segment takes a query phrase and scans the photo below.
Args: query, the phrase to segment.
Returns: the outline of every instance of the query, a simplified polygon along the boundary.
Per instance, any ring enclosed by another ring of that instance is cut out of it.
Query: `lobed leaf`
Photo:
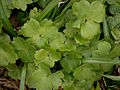
[[[14,49],[9,43],[0,41],[0,66],[5,66],[9,64],[9,63],[14,64],[18,58],[17,54],[16,54]]]
[[[87,21],[86,23],[81,26],[81,36],[85,39],[89,40],[95,38],[93,37],[97,35],[98,33],[99,35],[100,29],[100,25],[97,23],[91,21]]]
[[[35,50],[33,46],[32,46],[28,43],[22,38],[18,37],[14,37],[12,42],[11,42],[13,47],[14,47],[19,58],[24,62],[33,62],[34,58],[34,56]]]
[[[56,61],[60,60],[61,56],[61,53],[54,50],[55,49],[49,48],[47,49],[41,49],[38,51],[36,51],[35,56],[34,54],[35,58],[34,62],[37,66],[39,63],[43,63],[50,67],[53,67],[54,66]]]
[[[12,4],[14,8],[20,9],[24,11],[26,10],[27,6],[27,4],[31,4],[32,2],[32,0],[12,0]]]

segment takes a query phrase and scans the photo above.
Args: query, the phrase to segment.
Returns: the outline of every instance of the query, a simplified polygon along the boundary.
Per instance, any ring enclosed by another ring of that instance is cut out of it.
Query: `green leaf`
[[[84,24],[82,24],[81,29],[81,36],[85,39],[89,40],[94,38],[98,33],[99,35],[100,29],[100,25],[99,24],[92,21],[88,21]]]
[[[62,65],[64,71],[68,73],[72,72],[76,67],[78,67],[79,64],[80,66],[80,61],[78,59],[74,58],[71,56],[67,56],[61,59],[63,60],[60,60],[60,64]]]
[[[73,13],[73,14],[77,16],[77,18],[81,19],[85,19],[87,17],[90,7],[90,3],[86,0],[82,0],[79,2],[75,2],[72,7]]]
[[[115,58],[115,57],[119,57],[120,55],[120,46],[115,46],[110,53],[110,57]]]
[[[104,3],[103,5],[101,1],[97,1],[97,0],[91,3],[91,4],[86,0],[81,0],[80,2],[76,2],[74,3],[72,8],[74,16],[75,14],[77,18],[81,20],[84,20],[82,19],[86,20],[85,19],[89,20],[94,21],[99,23],[104,21],[103,20],[105,16],[105,8]]]
[[[116,4],[112,4],[114,5],[110,5],[108,10],[109,10],[110,13],[114,15],[119,14],[120,12],[120,5]]]
[[[109,79],[117,81],[120,81],[120,76],[116,76],[108,75],[101,75]]]
[[[7,43],[5,42],[10,43],[11,42],[10,37],[5,33],[1,32],[0,35],[0,41],[4,42]]]
[[[76,86],[75,88],[73,81],[69,82],[65,82],[63,83],[64,87],[63,85],[64,89],[65,90],[76,90]],[[80,89],[80,88],[79,87],[79,89]]]
[[[107,3],[110,4],[119,4],[120,2],[119,0],[107,0]]]
[[[75,20],[76,17],[75,16],[74,14],[73,16],[72,9],[68,9],[64,15],[65,22],[67,23],[71,21]]]
[[[43,11],[39,10],[35,7],[31,10],[30,9],[29,18],[34,18],[41,14],[42,12]]]
[[[59,32],[58,37],[52,41],[50,43],[50,47],[51,47],[58,50],[63,51],[70,51],[76,49],[76,45],[74,40],[72,39],[67,39],[64,34]]]
[[[35,66],[32,64],[28,64],[28,71],[27,75],[26,82],[27,85],[32,88],[36,88],[36,90],[53,90],[51,89],[56,90],[57,90],[59,86],[63,85],[62,84],[62,80],[61,80],[64,76],[62,72],[60,71],[56,72],[51,74],[50,69],[44,64],[39,64],[39,65],[36,69]]]
[[[63,43],[65,44],[63,48],[63,51],[70,51],[75,50],[77,46],[74,40],[72,39],[68,39]]]
[[[116,40],[120,41],[120,30],[116,28],[115,27],[112,31],[111,29],[111,33],[115,40]]]
[[[39,33],[40,31],[40,36],[42,36],[48,38],[50,42],[51,41],[54,40],[56,37],[57,39],[57,37],[59,33],[58,34],[58,29],[59,28],[55,27],[54,23],[50,20],[44,19],[40,24]]]
[[[88,19],[89,19],[96,22],[100,23],[103,22],[105,15],[105,7],[103,3],[102,5],[102,2],[95,0],[97,1],[92,2],[91,5],[90,11],[88,15]]]
[[[84,21],[86,20],[82,20],[78,19],[74,21],[72,26],[75,28],[80,28],[82,23],[86,22]]]
[[[19,79],[20,81],[21,75],[21,68],[17,66],[14,64],[10,64],[6,67],[9,72],[8,73],[9,76],[13,79],[18,80]]]
[[[99,42],[98,46],[98,50],[101,51],[110,52],[111,48],[111,47],[110,43],[106,41],[101,41],[103,42]]]
[[[40,24],[37,20],[33,19],[29,19],[31,20],[24,24],[24,25],[21,29],[19,33],[25,36],[26,37],[30,37],[27,41],[32,44],[36,46],[37,48],[46,47],[44,46],[48,44],[48,42],[50,42],[57,38],[58,34],[59,34],[58,29],[58,28],[54,26],[53,22],[50,20],[44,19],[46,20],[41,21],[41,22]]]
[[[34,37],[35,35],[39,35],[39,30],[38,30],[40,26],[39,22],[36,20],[32,18],[23,25],[25,26],[22,26],[20,31],[18,32],[21,34],[26,37]]]
[[[26,79],[26,84],[31,88],[36,88],[36,90],[51,90],[50,82],[48,78],[48,74],[49,76],[51,74],[50,70],[47,66],[43,64],[39,64],[37,67],[33,64],[28,64],[28,69]]]
[[[16,54],[14,49],[9,43],[0,41],[0,56],[1,54],[0,59],[0,66],[5,66],[9,64],[9,63],[14,64],[18,58]]]
[[[110,43],[109,43],[106,41],[101,41],[103,42],[99,42],[97,46],[98,48],[98,50],[92,51],[92,56],[95,57],[108,57],[109,53],[110,53],[111,47]]]
[[[87,66],[88,65],[82,65],[80,66],[74,70],[74,71],[73,75],[75,79],[80,80],[89,80],[93,82],[96,78],[96,73],[90,70]],[[93,77],[95,78],[92,78]]]
[[[23,39],[19,37],[14,37],[12,43],[13,48],[14,47],[19,58],[24,62],[33,62],[34,58],[34,56],[35,50],[33,46],[32,46]]]
[[[46,45],[47,47],[48,42],[48,38],[44,37],[39,37],[41,36],[37,35],[31,38],[28,38],[26,41],[31,44],[35,46],[37,49],[44,48]]]
[[[51,48],[46,48],[48,49],[41,49],[38,51],[36,51],[35,56],[34,54],[35,58],[34,64],[35,63],[37,66],[39,63],[43,63],[50,67],[53,67],[56,61],[60,60],[61,56],[61,53],[56,51],[55,50]]]
[[[112,17],[113,16],[109,16],[107,19],[109,28],[112,30],[115,28],[119,28],[120,26],[120,14],[118,14]]]
[[[59,86],[62,86],[62,80],[60,79],[63,79],[64,75],[61,71],[57,71],[57,72],[51,74],[49,77],[51,84],[53,90],[58,90]]]
[[[65,35],[69,38],[74,38],[75,37],[77,33],[79,33],[80,30],[76,28],[74,28],[72,27],[73,23],[74,22],[71,22],[67,23],[65,27],[67,28],[63,31]],[[79,26],[79,28],[80,28],[80,27]]]
[[[64,43],[66,39],[64,34],[60,33],[59,34],[56,39],[50,42],[50,46],[53,48],[60,50],[62,50],[63,46],[64,48]]]
[[[79,80],[78,84],[78,88],[79,87],[83,88],[83,90],[86,89],[84,90],[89,90],[92,86],[94,82],[95,81],[100,78],[98,77],[100,76],[97,76],[95,72],[91,70],[90,69],[87,65],[85,65],[85,64],[80,66],[74,70],[73,75],[75,79]],[[94,77],[94,78],[93,79],[93,77]]]
[[[92,53],[92,51],[96,50],[96,45],[92,45],[90,46],[81,46],[77,47],[77,49],[81,54],[83,56],[86,58],[89,57],[91,57]]]
[[[12,0],[12,4],[14,8],[20,9],[24,11],[25,11],[27,7],[27,3],[28,4],[32,3],[32,0]]]
[[[77,34],[74,38],[77,44],[83,45],[87,45],[91,42],[90,41],[83,38],[83,36],[82,38],[80,34]]]

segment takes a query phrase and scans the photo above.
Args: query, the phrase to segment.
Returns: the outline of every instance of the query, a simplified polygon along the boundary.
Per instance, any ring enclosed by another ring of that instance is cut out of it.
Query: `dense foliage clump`
[[[120,88],[117,84],[113,86],[109,84],[109,80],[113,80],[115,83],[119,83],[120,77],[113,75],[113,69],[116,64],[116,68],[120,63],[119,57],[120,55],[120,1],[118,0],[63,0],[65,1],[57,0],[0,0],[0,66],[4,67],[8,70],[7,74],[13,79],[20,80],[20,90],[24,90],[24,85],[26,85],[30,88],[34,88],[37,90],[56,90],[60,89],[69,90],[100,90],[101,86],[100,80],[102,79],[104,83],[104,89],[108,90],[112,88]],[[16,63],[19,62],[19,64]]]

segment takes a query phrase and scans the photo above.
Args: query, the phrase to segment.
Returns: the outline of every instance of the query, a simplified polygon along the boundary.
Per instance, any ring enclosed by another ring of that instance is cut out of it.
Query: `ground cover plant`
[[[120,73],[119,68],[120,60],[119,55],[120,57],[120,0],[0,0],[0,67],[1,65],[0,76],[3,78],[0,78],[0,86],[7,86],[8,90],[44,90],[119,90],[120,82]],[[6,83],[10,86],[5,85],[7,79],[17,83],[16,88],[14,84]],[[5,71],[1,72],[3,68]]]

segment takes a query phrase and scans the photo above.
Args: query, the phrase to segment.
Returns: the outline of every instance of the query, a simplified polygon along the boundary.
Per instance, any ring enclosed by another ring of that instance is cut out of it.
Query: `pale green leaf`
[[[84,24],[82,24],[81,29],[81,36],[85,39],[89,40],[94,38],[95,36],[99,34],[100,30],[100,25],[99,24],[92,21],[88,21]]]
[[[81,19],[85,19],[88,14],[90,7],[90,3],[86,0],[82,0],[79,2],[75,2],[72,7],[73,13],[73,14],[77,16],[77,18]]]
[[[64,43],[66,39],[64,34],[60,33],[59,34],[56,39],[50,42],[50,45],[51,47],[62,51],[63,46],[64,48]]]
[[[48,48],[47,50],[43,49],[40,49],[38,52],[37,50],[34,56],[35,56],[35,61],[34,61],[36,64],[37,66],[39,63],[43,63],[49,66],[49,67],[53,67],[56,61],[60,60],[61,56],[61,53],[54,50],[55,49],[50,49]]]
[[[42,13],[42,10],[39,9],[39,11],[35,6],[31,11],[30,9],[29,18],[34,18],[38,16]]]
[[[77,45],[76,44],[74,40],[72,39],[67,39],[64,43],[64,45],[58,50],[63,51],[70,51],[75,50]]]
[[[27,3],[28,4],[32,3],[32,0],[12,0],[12,4],[14,8],[20,9],[24,11],[25,11],[27,7]]]
[[[58,32],[58,28],[54,26],[54,23],[50,20],[44,19],[40,24],[39,33],[40,31],[40,36],[41,36],[45,37],[49,39],[49,41],[51,41],[57,37],[59,33]]]
[[[74,38],[76,42],[77,43],[81,45],[87,45],[91,42],[90,41],[83,38],[83,36],[82,38],[80,34],[77,34]]]
[[[26,83],[29,87],[34,88],[36,88],[36,90],[53,90],[51,89],[56,90],[60,87],[59,86],[63,85],[62,84],[62,80],[61,80],[64,76],[62,72],[60,71],[56,72],[51,74],[50,69],[44,64],[39,64],[39,66],[35,68],[36,67],[32,64],[28,64],[28,71],[26,79]]]
[[[37,49],[38,47],[38,49],[42,47],[44,47],[50,42],[51,42],[58,37],[59,34],[58,29],[58,28],[54,26],[53,22],[50,20],[44,19],[46,20],[41,21],[41,22],[40,24],[37,20],[33,19],[29,19],[31,20],[29,21],[28,22],[24,24],[24,27],[23,25],[19,33],[25,36],[26,37],[31,37],[27,39],[28,42],[36,46]]]
[[[28,38],[26,41],[31,44],[35,46],[35,47],[39,49],[40,48],[41,48],[45,47],[48,43],[48,38],[44,37],[41,37],[38,35],[35,36],[31,38]]]
[[[92,2],[91,4],[86,0],[82,0],[78,2],[75,2],[72,7],[73,12],[74,16],[75,14],[77,18],[81,20],[87,20],[85,19],[89,20],[94,21],[99,23],[102,22],[105,16],[105,8],[104,4],[100,1],[96,1],[98,0]],[[78,23],[77,26],[78,27],[79,27],[80,23]],[[76,21],[78,22],[78,20]]]
[[[20,31],[18,32],[21,34],[26,37],[34,37],[35,35],[39,35],[39,30],[38,30],[40,25],[38,21],[32,18],[23,25],[25,26],[22,26]]]
[[[97,1],[95,1],[91,3],[91,7],[88,15],[88,18],[86,18],[99,23],[103,22],[103,21],[105,17],[105,7],[103,3],[102,5],[102,2],[95,0]]]
[[[76,45],[74,40],[72,39],[67,39],[63,33],[59,33],[57,38],[50,42],[50,47],[51,47],[58,50],[63,51],[70,51],[76,49]]]

